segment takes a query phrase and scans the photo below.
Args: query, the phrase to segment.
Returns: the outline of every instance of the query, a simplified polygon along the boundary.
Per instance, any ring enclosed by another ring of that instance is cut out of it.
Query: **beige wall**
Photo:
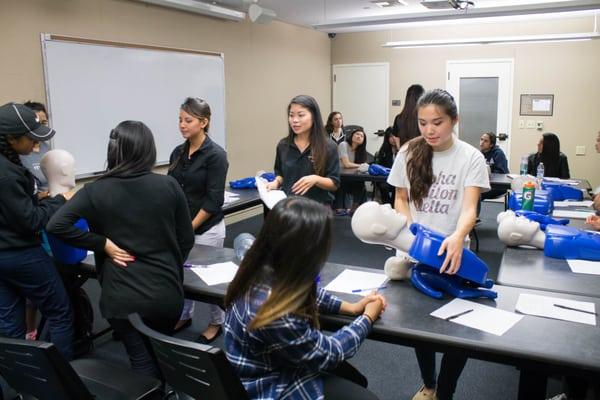
[[[426,88],[445,87],[446,65],[447,60],[505,58],[514,59],[514,95],[512,111],[512,125],[510,171],[518,171],[519,156],[534,151],[540,132],[536,130],[518,128],[518,120],[527,118],[544,121],[544,131],[555,132],[560,136],[562,150],[568,157],[572,176],[587,178],[595,186],[600,184],[600,154],[595,153],[593,146],[596,135],[600,128],[600,40],[580,42],[545,44],[497,45],[484,46],[408,49],[383,49],[380,44],[389,41],[431,39],[450,37],[470,37],[569,32],[590,32],[593,28],[593,18],[575,18],[563,20],[550,20],[516,23],[423,27],[364,33],[340,34],[332,41],[332,64],[375,62],[390,62],[390,99],[404,99],[406,89],[413,83],[420,83]],[[521,93],[551,93],[555,94],[554,113],[553,117],[519,117],[519,102]],[[576,145],[586,145],[586,156],[575,156]],[[402,107],[390,107],[390,123]]]
[[[45,99],[40,41],[40,32],[117,41],[221,52],[225,55],[227,150],[230,163],[229,180],[252,175],[259,169],[272,170],[277,140],[287,134],[286,106],[292,97],[301,93],[313,95],[317,99],[325,115],[330,109],[330,40],[326,34],[309,29],[277,22],[266,25],[229,22],[126,0],[1,0],[0,24],[0,104],[10,101],[39,100]],[[177,125],[178,111],[173,109],[173,134],[178,136]],[[189,93],[200,97],[202,93]]]

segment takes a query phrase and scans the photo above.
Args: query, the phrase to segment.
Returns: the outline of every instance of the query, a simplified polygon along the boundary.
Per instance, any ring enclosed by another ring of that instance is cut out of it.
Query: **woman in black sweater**
[[[107,159],[108,170],[100,179],[83,187],[68,204],[55,214],[48,224],[47,231],[73,246],[93,250],[100,283],[102,287],[100,302],[101,313],[121,337],[128,353],[133,369],[143,374],[160,377],[159,372],[148,343],[128,322],[127,315],[138,312],[151,328],[170,335],[183,307],[183,264],[194,242],[191,220],[184,193],[172,177],[151,173],[156,157],[156,150],[152,133],[146,125],[137,121],[124,121],[111,131]],[[88,222],[90,232],[82,232],[72,225],[82,217]]]
[[[0,335],[14,338],[25,339],[26,330],[25,319],[25,297],[34,301],[49,323],[50,339],[66,359],[71,359],[73,354],[73,319],[69,299],[52,260],[41,246],[40,232],[53,214],[73,193],[66,193],[39,201],[35,193],[35,184],[34,177],[21,163],[19,156],[31,153],[36,142],[48,140],[55,134],[53,130],[40,124],[33,111],[21,104],[9,103],[0,107],[0,306],[2,310],[0,317]]]

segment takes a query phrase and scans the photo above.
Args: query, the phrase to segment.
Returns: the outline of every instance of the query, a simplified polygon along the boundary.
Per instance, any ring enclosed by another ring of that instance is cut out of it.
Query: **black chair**
[[[125,400],[160,399],[162,395],[162,383],[156,379],[139,375],[133,372],[99,360],[87,359],[76,360],[70,363],[63,358],[54,345],[50,343],[0,337],[0,373],[12,388],[23,395],[29,395],[41,400],[92,400],[96,399]]]
[[[130,323],[142,334],[149,338],[160,368],[167,383],[176,391],[196,399],[243,400],[248,398],[246,391],[225,356],[224,352],[218,348],[191,342],[171,337],[155,331],[146,326],[138,314],[130,314],[129,319]]]

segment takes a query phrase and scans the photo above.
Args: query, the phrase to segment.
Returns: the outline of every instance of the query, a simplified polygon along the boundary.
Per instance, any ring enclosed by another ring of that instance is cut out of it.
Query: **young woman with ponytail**
[[[328,293],[318,285],[319,273],[328,256],[331,243],[331,214],[327,208],[305,197],[288,197],[280,202],[270,211],[256,240],[245,256],[235,277],[229,286],[224,302],[226,307],[225,332],[225,348],[227,356],[251,399],[371,400],[376,397],[364,388],[367,384],[365,377],[344,361],[353,356],[370,331],[373,323],[385,308],[385,300],[381,295],[371,294],[355,303],[345,302]],[[319,328],[318,313],[356,315],[354,321],[332,334],[324,334]]]
[[[56,132],[41,124],[32,110],[20,104],[10,103],[0,106],[0,312],[0,335],[14,338],[25,339],[26,332],[25,317],[25,297],[29,298],[37,304],[41,313],[48,319],[50,339],[68,361],[73,355],[73,318],[69,300],[63,284],[52,260],[41,246],[40,232],[45,226],[52,215],[71,197],[73,193],[66,193],[40,201],[36,195],[34,177],[21,163],[20,156],[30,154],[36,142],[49,140]]]
[[[447,236],[440,248],[439,255],[447,254],[439,273],[455,274],[460,267],[462,251],[466,240],[476,221],[477,206],[481,192],[490,189],[488,174],[484,158],[479,150],[460,140],[452,132],[459,118],[456,104],[452,96],[444,90],[436,89],[422,95],[417,104],[418,120],[421,136],[413,139],[399,151],[387,182],[396,187],[395,209],[408,217],[409,223],[414,222],[422,224]],[[435,352],[424,348],[416,348],[416,354],[424,383],[412,400],[452,399],[458,379],[468,359],[458,354],[444,354],[439,375],[436,380]]]
[[[227,153],[216,143],[212,141],[208,134],[210,125],[211,111],[207,102],[198,98],[187,98],[180,108],[179,119],[179,129],[186,142],[175,148],[170,157],[169,175],[175,178],[181,186],[186,196],[192,221],[192,225],[195,232],[195,243],[209,246],[222,247],[225,237],[225,227],[223,210],[225,181],[228,169]],[[224,316],[223,310],[216,305],[210,305],[210,311],[211,315],[209,325],[202,333],[199,338],[200,343],[208,344],[220,335]],[[186,299],[182,314],[176,328],[178,330],[190,324],[194,309],[194,302]]]

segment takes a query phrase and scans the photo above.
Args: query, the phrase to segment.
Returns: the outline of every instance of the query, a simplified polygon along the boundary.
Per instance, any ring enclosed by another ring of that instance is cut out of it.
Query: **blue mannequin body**
[[[554,207],[553,205],[554,199],[549,191],[541,190],[535,190],[534,207],[534,211],[539,214],[548,215],[552,213]],[[522,209],[522,192],[513,192],[509,194],[508,201],[508,208],[514,211]]]
[[[256,188],[256,182],[255,177],[248,177],[229,182],[230,187],[234,189],[245,189]],[[272,182],[275,178],[274,173],[266,172],[259,176],[265,179],[269,182]]]
[[[568,225],[569,221],[568,219],[555,219],[547,215],[543,215],[538,213],[534,211],[520,210],[515,210],[515,214],[518,216],[524,217],[532,221],[539,223],[541,230],[546,230],[547,225]]]
[[[579,201],[583,200],[583,193],[580,189],[567,185],[557,182],[543,181],[541,185],[542,189],[550,191],[552,194],[553,200],[556,201],[572,200]]]
[[[441,298],[441,294],[437,288],[454,296],[463,298],[484,297],[496,298],[496,292],[478,289],[477,286],[488,289],[493,286],[493,281],[487,278],[488,269],[485,263],[469,249],[463,249],[461,265],[456,275],[440,274],[439,272],[446,255],[438,256],[437,254],[445,237],[439,233],[429,229],[419,224],[413,223],[410,227],[411,232],[416,236],[409,250],[408,255],[422,263],[413,269],[411,281],[416,288],[426,294],[436,298]],[[467,287],[463,285],[470,285],[473,287]]]
[[[51,234],[47,233],[46,235],[50,249],[52,252],[52,256],[59,262],[63,264],[72,265],[78,264],[80,262],[87,256],[87,250],[78,248],[66,244],[62,241],[58,239]],[[73,225],[78,229],[85,232],[89,231],[88,225],[85,219],[80,219]]]
[[[440,274],[436,269],[424,264],[418,264],[412,269],[411,282],[416,289],[429,296],[438,299],[443,299],[443,293],[447,293],[452,296],[465,299],[468,298],[474,298],[485,297],[493,299],[497,297],[497,292],[491,290],[465,286],[469,282],[455,275]]]
[[[546,229],[546,236],[544,244],[544,254],[549,257],[564,259],[578,259],[596,261],[600,261],[600,235],[590,232],[583,231],[579,229],[560,225],[548,225]]]
[[[390,172],[391,169],[380,165],[378,164],[371,164],[368,169],[368,173],[371,175],[376,176],[388,176]]]

